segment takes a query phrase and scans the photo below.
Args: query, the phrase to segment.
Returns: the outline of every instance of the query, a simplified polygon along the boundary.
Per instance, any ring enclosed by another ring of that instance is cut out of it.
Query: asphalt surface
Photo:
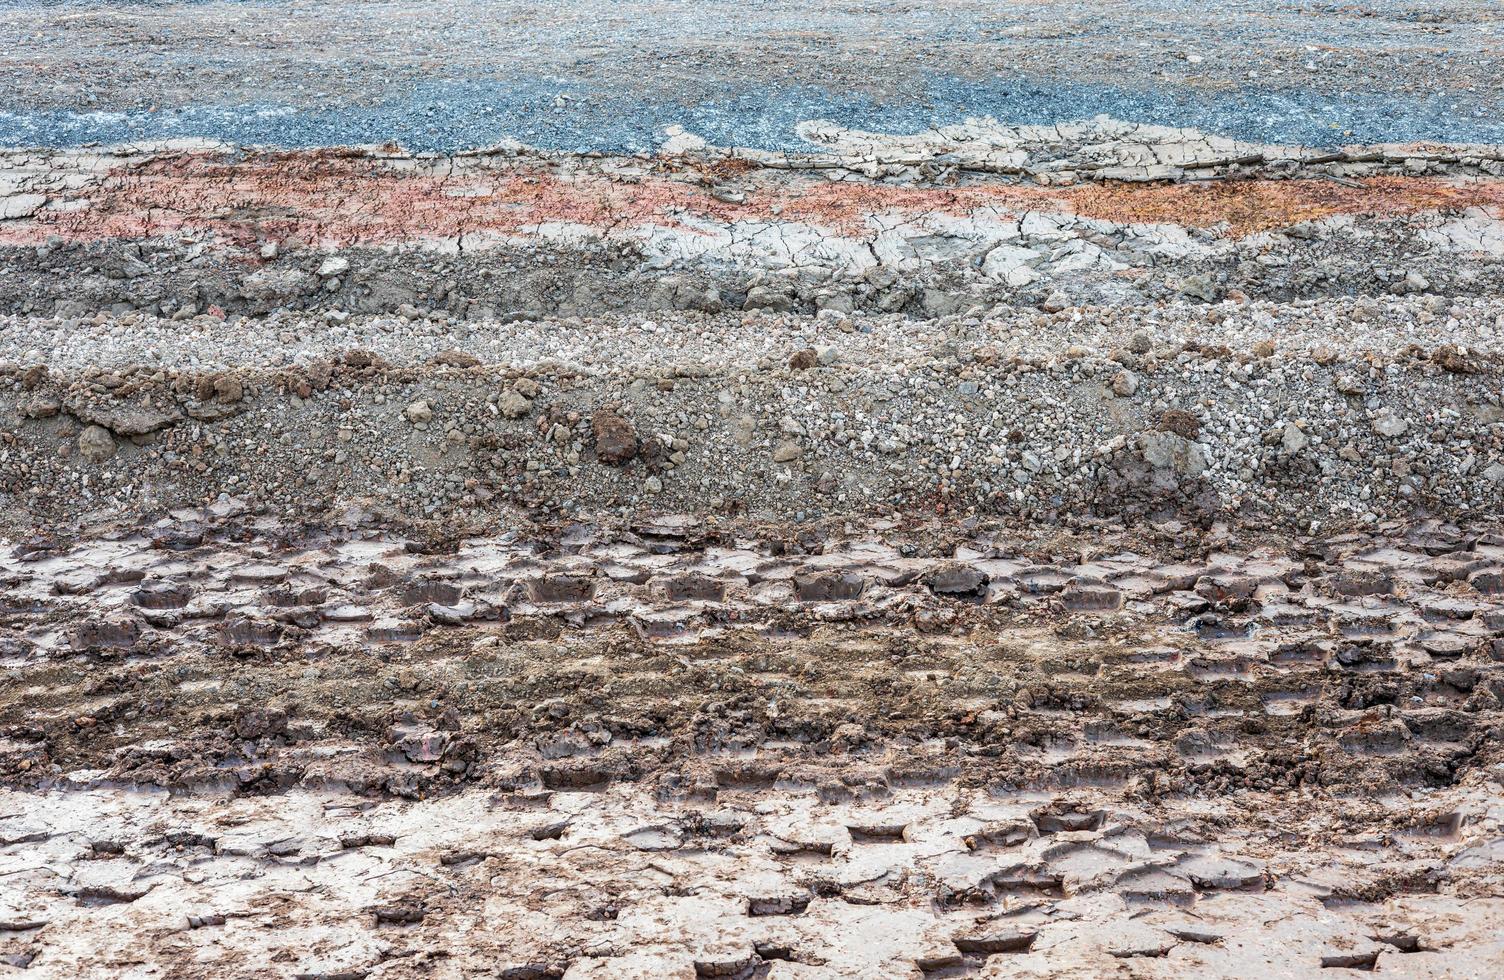
[[[1498,75],[1504,55],[1504,13],[1484,2],[1289,5],[1273,0],[1220,0],[1195,6],[1140,0],[1110,6],[1070,3],[803,4],[699,2],[552,5],[493,0],[440,4],[346,2],[7,3],[0,18],[0,146],[59,146],[202,136],[240,143],[303,147],[395,141],[418,151],[450,151],[514,141],[556,150],[651,151],[675,125],[719,144],[775,149],[803,149],[794,125],[815,118],[892,133],[913,132],[979,115],[1032,124],[1104,115],[1135,121],[1186,126],[1260,142],[1321,146],[1392,141],[1504,142]]]

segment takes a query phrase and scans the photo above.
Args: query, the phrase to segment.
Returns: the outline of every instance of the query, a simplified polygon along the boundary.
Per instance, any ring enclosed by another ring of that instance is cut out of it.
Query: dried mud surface
[[[663,155],[564,154],[513,146],[453,155],[413,154],[396,147],[276,152],[194,141],[129,147],[0,152],[0,312],[75,317],[103,310],[187,317],[312,310],[392,314],[405,309],[434,310],[471,320],[744,309],[836,315],[867,312],[931,319],[1029,307],[1156,304],[1186,296],[1200,302],[1245,298],[1279,301],[1391,295],[1498,296],[1504,252],[1504,151],[1497,146],[1377,145],[1326,151],[1251,143],[1184,129],[1100,119],[1079,123],[1016,127],[977,119],[911,136],[889,136],[813,121],[798,128],[811,152],[787,153],[715,145],[684,131]]]
[[[1435,526],[1259,545],[1231,534],[1116,533],[1043,539],[888,528],[787,539],[669,519],[615,530],[578,525],[494,539],[431,540],[352,523],[336,534],[308,535],[227,506],[177,516],[140,534],[29,542],[7,559],[0,758],[10,790],[0,800],[6,962],[79,975],[512,976],[1158,976],[1372,970],[1404,976],[1484,976],[1498,959],[1500,657],[1504,655],[1504,538],[1494,529]]]

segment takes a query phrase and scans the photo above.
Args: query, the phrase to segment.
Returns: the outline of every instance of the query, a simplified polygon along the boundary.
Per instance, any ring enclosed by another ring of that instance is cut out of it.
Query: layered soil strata
[[[680,132],[665,153],[629,157],[510,148],[441,156],[384,148],[291,152],[198,143],[0,153],[0,972],[95,977],[1032,977],[1317,975],[1490,976],[1500,972],[1500,698],[1504,696],[1504,236],[1500,150],[1482,146],[1274,147],[1102,119],[1044,128],[975,121],[899,138],[808,122],[805,155],[717,147]]]
[[[1502,288],[1504,152],[1495,147],[1376,146],[1326,152],[1243,143],[1190,131],[1101,120],[1072,126],[1010,127],[975,121],[916,137],[889,137],[812,124],[804,135],[822,150],[800,155],[709,146],[690,138],[672,154],[630,157],[549,153],[517,148],[439,157],[386,149],[269,152],[195,142],[136,148],[10,152],[0,155],[0,310],[71,316],[103,310],[177,316],[307,310],[388,313],[420,307],[480,321],[623,311],[760,309],[841,315],[866,310],[924,318],[1042,306],[1407,295],[1494,296]]]

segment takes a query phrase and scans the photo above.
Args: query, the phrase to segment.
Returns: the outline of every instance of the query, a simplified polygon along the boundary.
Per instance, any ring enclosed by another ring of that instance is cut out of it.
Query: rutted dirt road
[[[313,537],[221,504],[216,513],[181,513],[139,535],[27,542],[4,564],[7,632],[0,763],[13,790],[0,800],[8,962],[95,975],[548,976],[1064,976],[1283,973],[1372,968],[1404,976],[1481,976],[1497,958],[1499,668],[1504,632],[1504,537],[1495,530],[1428,527],[1255,546],[1225,532],[1018,539],[938,528],[770,538],[679,521],[443,542],[358,526]]]

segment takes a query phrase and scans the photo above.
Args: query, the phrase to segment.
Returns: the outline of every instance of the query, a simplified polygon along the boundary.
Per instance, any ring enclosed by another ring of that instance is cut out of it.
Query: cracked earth
[[[106,5],[69,1],[0,11],[0,448],[0,975],[30,978],[698,978],[1500,977],[1504,962],[1504,146],[1497,144],[1497,10],[1464,0],[1407,7],[1213,2],[1196,15],[1164,4],[853,4],[820,19],[784,2],[623,4],[607,16],[501,0],[468,0],[447,13],[400,3]]]

